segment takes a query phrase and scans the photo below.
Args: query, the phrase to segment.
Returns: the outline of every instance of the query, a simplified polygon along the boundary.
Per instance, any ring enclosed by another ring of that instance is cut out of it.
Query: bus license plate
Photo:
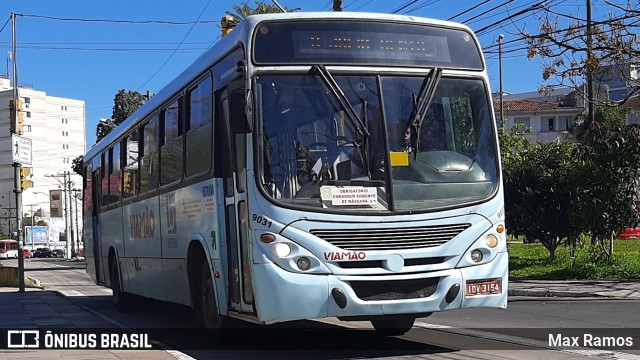
[[[502,291],[501,277],[496,279],[476,281],[466,281],[466,295],[469,296],[481,295],[494,294],[500,294]]]

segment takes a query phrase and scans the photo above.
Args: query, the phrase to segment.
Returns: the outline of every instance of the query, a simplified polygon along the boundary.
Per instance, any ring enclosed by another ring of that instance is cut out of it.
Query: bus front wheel
[[[207,264],[203,264],[200,280],[200,290],[197,313],[198,313],[198,321],[200,325],[207,329],[214,341],[219,341],[222,335],[223,323],[223,317],[218,313],[213,282],[210,270]]]
[[[415,318],[411,317],[399,317],[397,318],[387,318],[383,319],[371,320],[372,325],[378,334],[385,336],[397,336],[402,335],[408,332],[413,326]]]

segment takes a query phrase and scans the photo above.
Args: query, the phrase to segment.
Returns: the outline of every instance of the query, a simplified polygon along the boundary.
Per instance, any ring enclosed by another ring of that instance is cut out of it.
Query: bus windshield
[[[427,76],[384,76],[332,74],[313,70],[305,74],[270,74],[257,76],[257,93],[259,113],[258,164],[259,179],[264,190],[274,200],[292,205],[321,208],[333,211],[353,211],[410,212],[429,211],[480,201],[491,196],[498,186],[498,152],[485,84],[480,79]]]

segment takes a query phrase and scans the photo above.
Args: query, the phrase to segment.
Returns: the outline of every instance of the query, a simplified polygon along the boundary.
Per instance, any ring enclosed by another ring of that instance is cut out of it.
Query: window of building
[[[571,116],[559,116],[558,119],[558,131],[569,131],[573,130],[575,119]]]
[[[519,124],[520,126],[520,131],[525,131],[531,127],[530,120],[530,118],[528,117],[517,117],[515,118],[514,119],[514,126]]]
[[[542,125],[541,130],[544,132],[551,132],[556,131],[555,121],[555,117],[542,117]]]
[[[25,115],[27,118],[31,118],[31,113],[30,111],[26,111],[25,114]]]
[[[30,132],[32,131],[31,126],[32,125],[23,125],[23,132]]]

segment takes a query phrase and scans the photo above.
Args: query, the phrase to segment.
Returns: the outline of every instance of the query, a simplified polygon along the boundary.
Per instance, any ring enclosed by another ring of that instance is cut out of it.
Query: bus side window
[[[108,150],[101,154],[101,160],[100,175],[102,184],[101,185],[101,206],[103,207],[109,205],[109,169],[110,171],[109,162],[109,154]]]
[[[123,198],[125,199],[136,195],[138,190],[139,170],[139,166],[138,162],[139,158],[138,154],[139,152],[139,133],[138,129],[134,129],[126,138],[123,142],[123,161],[124,165],[123,170]]]
[[[119,202],[121,198],[121,158],[120,143],[117,143],[110,149],[109,154],[110,171],[109,178],[109,203],[114,204]]]
[[[186,133],[186,161],[185,176],[187,177],[208,171],[210,168],[212,156],[212,114],[213,110],[211,77],[207,76],[194,88],[188,92],[188,115]]]
[[[181,180],[183,171],[183,126],[181,106],[182,99],[178,98],[161,111],[162,117],[163,133],[160,139],[160,160],[161,164],[160,169],[160,178],[161,185],[169,184]]]
[[[140,194],[157,188],[158,184],[158,139],[159,135],[158,128],[158,119],[157,115],[153,115],[148,122],[143,125],[142,126],[141,130],[143,138],[142,150],[140,167]]]
[[[85,182],[82,200],[83,204],[83,213],[85,217],[91,216],[92,212],[93,190],[92,192],[93,182],[93,162],[91,162],[86,164],[85,169],[84,167],[83,172],[84,184]]]

